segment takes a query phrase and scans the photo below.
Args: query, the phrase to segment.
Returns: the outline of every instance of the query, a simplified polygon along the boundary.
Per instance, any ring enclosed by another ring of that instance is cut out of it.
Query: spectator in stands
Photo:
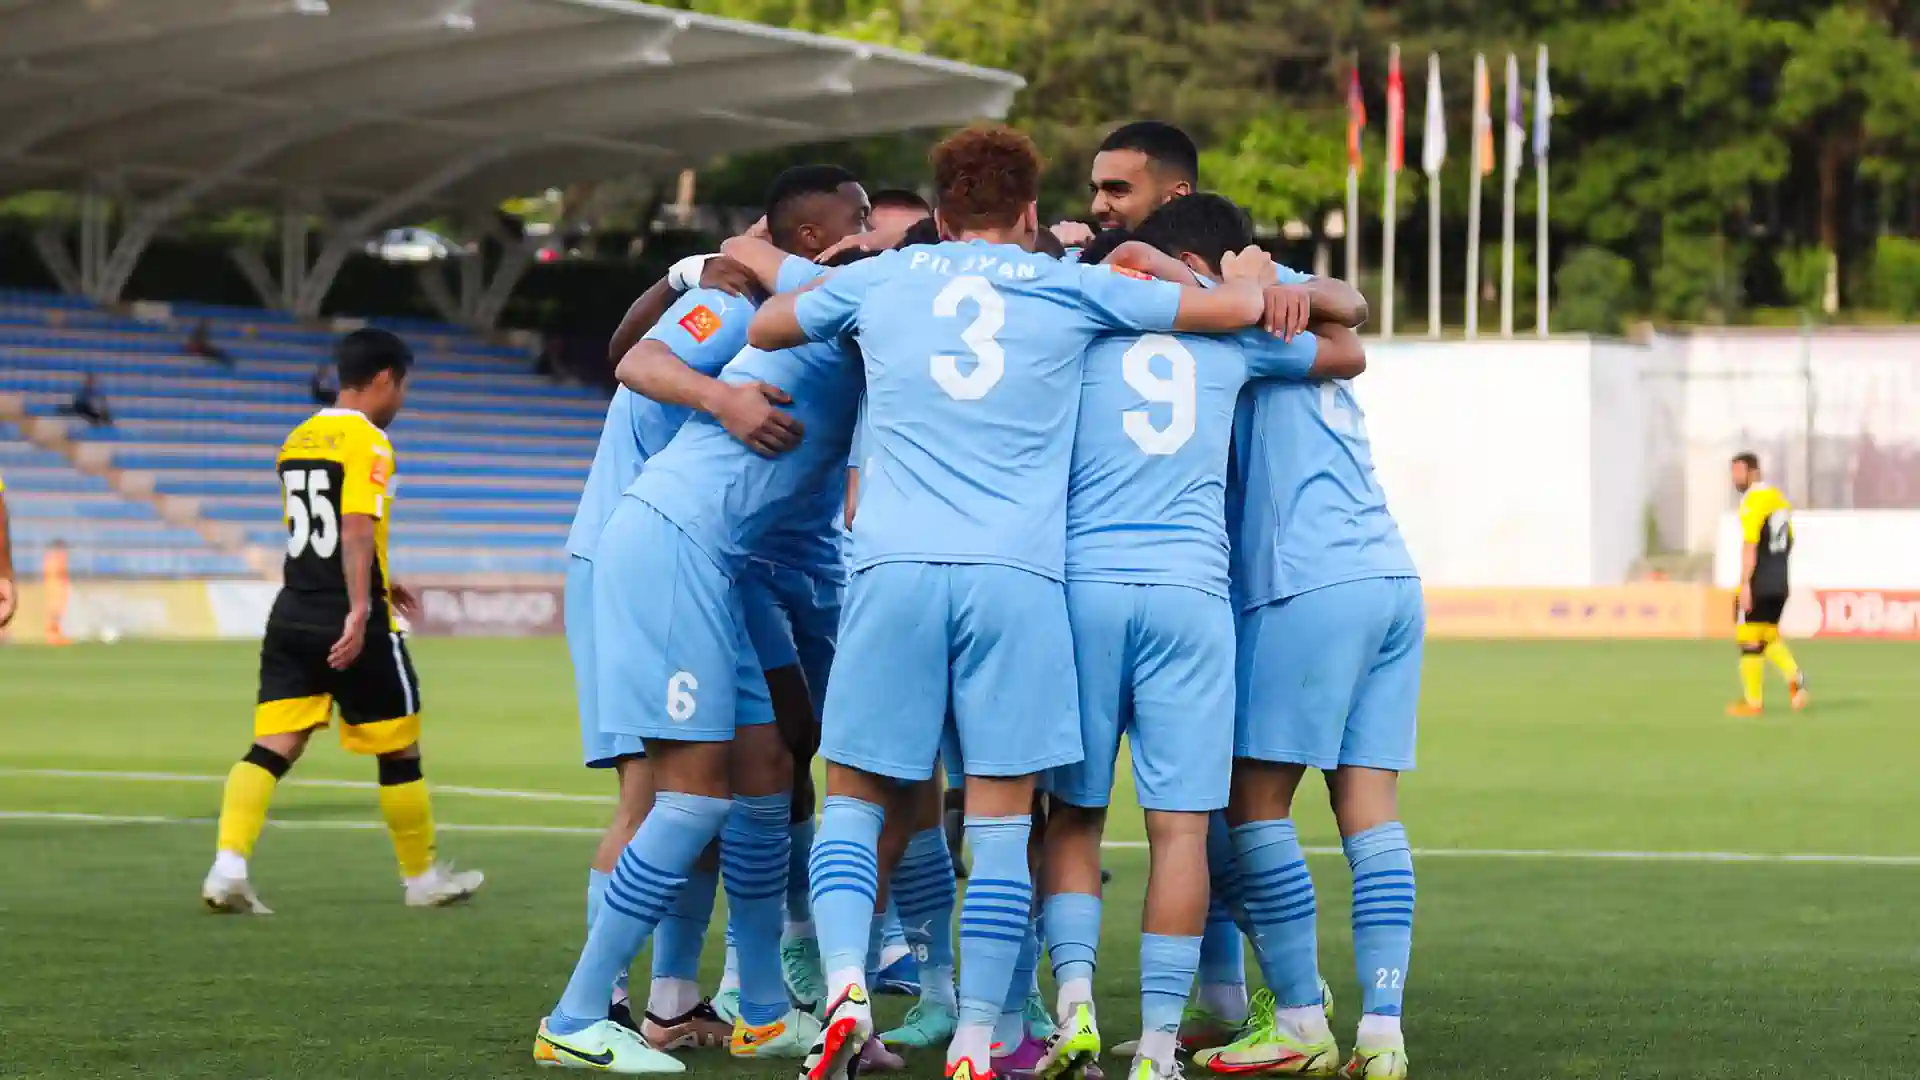
[[[203,317],[196,324],[186,344],[186,349],[190,354],[211,360],[225,367],[234,367],[234,360],[230,354],[213,343],[211,339],[210,322]]]
[[[111,413],[104,394],[99,388],[96,375],[90,371],[84,377],[82,385],[76,390],[69,404],[59,407],[57,411],[63,414],[73,415],[85,420],[93,427],[103,427],[112,425]]]
[[[331,407],[336,403],[339,391],[337,372],[333,364],[328,362],[322,362],[316,368],[309,382],[310,393],[314,402],[321,407]]]
[[[0,479],[0,629],[4,629],[10,622],[16,608],[16,596],[11,554],[9,521],[4,494],[4,479]]]

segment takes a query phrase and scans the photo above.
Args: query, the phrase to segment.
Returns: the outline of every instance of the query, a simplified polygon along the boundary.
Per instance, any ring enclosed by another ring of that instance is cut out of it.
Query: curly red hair
[[[1017,224],[1026,208],[1037,201],[1043,160],[1030,137],[1004,125],[986,124],[969,127],[936,144],[930,154],[940,216],[950,229],[1005,228]]]

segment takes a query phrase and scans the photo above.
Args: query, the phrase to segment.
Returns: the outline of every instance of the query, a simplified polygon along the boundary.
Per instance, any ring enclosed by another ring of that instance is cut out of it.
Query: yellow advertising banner
[[[1731,636],[1733,623],[1733,595],[1725,591],[1692,584],[1654,582],[1611,587],[1576,588],[1494,589],[1427,588],[1426,593],[1428,636],[1469,638],[1672,639]]]
[[[205,581],[76,581],[65,589],[64,603],[57,590],[52,596],[43,582],[20,582],[19,608],[11,625],[0,633],[0,640],[16,644],[43,644],[70,641],[113,641],[125,638],[205,639],[218,636]]]

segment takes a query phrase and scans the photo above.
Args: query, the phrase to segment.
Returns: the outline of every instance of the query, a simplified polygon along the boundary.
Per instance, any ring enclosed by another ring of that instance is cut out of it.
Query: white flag
[[[1426,121],[1423,139],[1422,156],[1423,170],[1430,175],[1439,173],[1446,156],[1447,144],[1439,62],[1436,54],[1430,54],[1426,102]]]

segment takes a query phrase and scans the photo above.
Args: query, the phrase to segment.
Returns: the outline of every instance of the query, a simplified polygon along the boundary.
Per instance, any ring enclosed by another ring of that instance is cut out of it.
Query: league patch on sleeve
[[[1108,264],[1111,270],[1118,274],[1138,280],[1154,280],[1150,274],[1125,266],[1114,264]]]
[[[704,343],[722,327],[722,319],[704,304],[695,307],[679,320],[679,325],[699,343]]]
[[[376,488],[386,488],[391,475],[391,468],[388,457],[377,453],[372,457],[369,469],[369,483]]]

